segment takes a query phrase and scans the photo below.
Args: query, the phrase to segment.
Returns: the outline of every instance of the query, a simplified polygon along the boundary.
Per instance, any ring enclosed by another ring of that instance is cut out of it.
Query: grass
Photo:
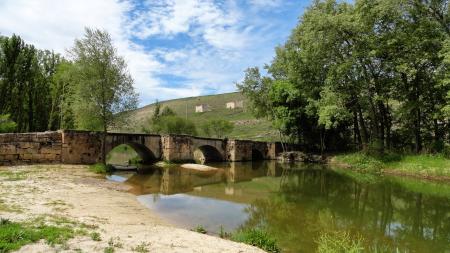
[[[348,232],[342,231],[333,231],[335,232],[322,233],[317,241],[318,245],[317,252],[320,253],[338,253],[342,252],[349,253],[360,253],[364,252],[363,239],[364,238],[360,237],[352,238]]]
[[[147,243],[143,242],[137,246],[132,248],[132,251],[134,252],[143,253],[147,253],[151,251],[149,249],[150,243]]]
[[[419,176],[429,177],[450,176],[450,160],[441,155],[406,155],[390,154],[382,156],[374,156],[358,152],[359,153],[354,153],[338,155],[334,158],[339,163],[347,165],[354,170],[358,171],[375,173],[382,172],[388,172],[400,174],[409,174]]]
[[[102,240],[101,237],[100,233],[96,232],[92,232],[90,235],[90,236],[93,241],[100,241]]]
[[[2,178],[4,182],[5,181],[14,181],[25,180],[27,177],[27,173],[22,171],[15,171],[17,172],[9,171],[0,171],[0,178]]]
[[[96,226],[88,225],[74,221],[62,216],[52,215],[42,215],[30,220],[18,222],[5,219],[0,219],[0,253],[4,253],[14,251],[20,249],[22,246],[44,240],[51,246],[60,245],[64,248],[67,247],[67,241],[77,236],[90,236],[92,240],[97,241],[101,236],[95,232],[89,234],[87,230],[96,229]],[[119,245],[115,243],[114,246]]]
[[[281,250],[277,244],[276,240],[270,237],[270,235],[264,231],[260,229],[254,228],[249,229],[242,229],[233,234],[231,237],[232,241],[240,242],[254,246],[262,249],[268,252],[275,252],[273,253],[281,252]]]
[[[106,174],[110,173],[115,169],[110,165],[106,165],[101,163],[97,163],[89,166],[89,170],[97,174]]]
[[[21,222],[13,222],[3,219],[0,222],[0,252],[4,253],[20,249],[24,245],[36,242],[43,239],[50,245],[62,244],[66,243],[69,239],[74,238],[77,233],[71,226],[61,226],[38,224],[32,224]]]
[[[228,137],[231,138],[256,140],[263,141],[274,141],[278,140],[278,134],[273,128],[271,123],[265,119],[256,119],[248,109],[249,103],[241,93],[236,92],[232,93],[184,98],[165,101],[160,102],[162,107],[167,106],[171,108],[178,116],[185,117],[195,122],[200,135],[202,135],[200,126],[210,120],[220,118],[235,123],[235,127]],[[131,112],[132,124],[132,129],[122,129],[126,131],[142,132],[142,127],[148,120],[151,116],[154,109],[154,104],[151,104]],[[241,108],[232,110],[225,108],[225,104],[229,101],[244,100],[244,109]],[[209,112],[195,113],[195,106],[200,104],[207,104],[213,109]]]
[[[204,234],[208,233],[207,232],[207,230],[201,225],[196,226],[194,229],[191,230],[193,231]]]

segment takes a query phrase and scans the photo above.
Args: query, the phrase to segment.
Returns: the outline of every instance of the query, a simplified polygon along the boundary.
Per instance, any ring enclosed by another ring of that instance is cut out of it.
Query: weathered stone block
[[[0,144],[0,154],[7,154],[5,155],[12,154],[16,154],[17,152],[16,146],[13,144]]]

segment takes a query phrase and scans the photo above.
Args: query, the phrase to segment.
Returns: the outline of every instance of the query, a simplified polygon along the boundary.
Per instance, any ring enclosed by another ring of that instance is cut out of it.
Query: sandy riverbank
[[[88,171],[86,166],[46,165],[26,166],[0,167],[0,198],[3,206],[11,207],[0,209],[0,217],[9,219],[13,221],[26,221],[44,215],[51,215],[64,217],[74,221],[96,227],[95,231],[99,233],[102,239],[101,241],[94,241],[90,236],[80,236],[70,240],[64,247],[57,246],[52,247],[43,242],[22,247],[19,252],[103,252],[111,238],[120,243],[121,247],[116,248],[114,252],[131,252],[139,245],[144,245],[151,252],[263,252],[258,249],[250,246],[174,227],[163,221],[137,201],[135,196],[127,192],[128,188],[123,184],[108,181]]]

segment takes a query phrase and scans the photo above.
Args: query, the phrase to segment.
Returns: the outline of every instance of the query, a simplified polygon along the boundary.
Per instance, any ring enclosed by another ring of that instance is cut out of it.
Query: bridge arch
[[[220,152],[216,147],[209,145],[203,145],[196,148],[193,153],[195,162],[202,164],[208,163],[211,162],[220,162],[224,161],[224,158]]]
[[[136,152],[137,156],[141,159],[143,164],[149,164],[156,161],[158,159],[157,158],[153,152],[146,146],[142,144],[134,142],[126,142],[124,143],[117,143],[106,150],[106,154],[111,154],[111,151],[120,146],[124,146],[129,147]]]
[[[259,150],[255,148],[253,148],[252,151],[252,161],[259,161],[264,160],[264,156],[262,152]]]

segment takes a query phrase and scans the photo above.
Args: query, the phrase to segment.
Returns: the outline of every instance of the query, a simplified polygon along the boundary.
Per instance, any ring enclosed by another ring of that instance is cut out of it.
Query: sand
[[[0,198],[5,205],[13,206],[15,210],[4,211],[0,210],[0,216],[15,221],[21,221],[30,220],[41,215],[53,215],[65,217],[74,221],[98,227],[95,231],[101,234],[102,241],[95,241],[89,236],[79,236],[68,241],[67,245],[50,247],[43,241],[22,247],[18,252],[103,252],[111,239],[122,247],[115,247],[115,252],[132,252],[137,246],[142,245],[151,252],[264,252],[251,246],[175,227],[163,220],[140,204],[134,195],[128,192],[128,187],[120,183],[107,181],[102,177],[89,172],[86,166],[50,165],[40,165],[38,166],[22,166],[0,167]],[[9,180],[1,175],[2,171],[18,172],[20,176],[18,180]]]

